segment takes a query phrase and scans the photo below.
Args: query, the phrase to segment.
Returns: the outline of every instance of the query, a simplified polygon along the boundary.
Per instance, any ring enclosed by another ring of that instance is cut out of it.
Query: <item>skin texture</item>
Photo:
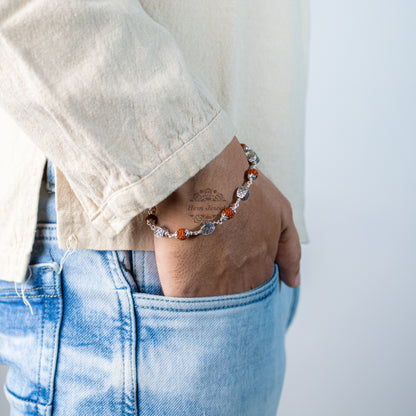
[[[297,231],[294,225],[291,206],[288,200],[268,178],[258,169],[259,175],[250,188],[250,197],[245,201],[241,201],[235,216],[217,227],[213,233],[207,236],[203,235],[180,241],[175,239],[154,237],[156,261],[164,296],[185,297],[195,297],[234,294],[250,290],[263,284],[273,275],[274,262],[278,263],[280,277],[289,287],[297,287],[300,283],[300,270],[301,248]],[[179,228],[198,229],[200,223],[198,215],[202,214],[212,219],[217,217],[220,211],[215,208],[227,206],[235,200],[235,189],[243,183],[249,164],[238,140],[235,136],[222,153],[157,206],[158,225],[166,226],[172,232]],[[208,201],[201,199],[200,195],[208,195]]]

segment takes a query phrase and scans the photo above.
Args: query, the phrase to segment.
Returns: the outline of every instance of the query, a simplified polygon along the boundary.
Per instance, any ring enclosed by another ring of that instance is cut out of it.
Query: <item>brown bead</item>
[[[224,209],[223,208],[222,213],[229,219],[233,218],[235,214],[234,210],[230,207],[228,207]]]
[[[153,214],[149,214],[146,218],[146,222],[151,222],[153,224],[157,224],[158,220],[157,216]]]
[[[178,229],[176,233],[177,235],[177,239],[182,240],[183,240],[187,239],[188,235],[188,233],[186,229],[180,228],[182,229]]]
[[[240,144],[243,149],[244,150],[245,150],[246,144],[242,143],[240,143]]]
[[[258,176],[258,171],[255,169],[249,169],[247,172],[247,173],[250,178],[250,175],[254,176],[254,178],[255,180]]]

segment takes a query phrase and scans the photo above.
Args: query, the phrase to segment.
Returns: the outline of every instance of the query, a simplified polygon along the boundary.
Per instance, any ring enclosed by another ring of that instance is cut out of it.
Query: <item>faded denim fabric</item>
[[[57,239],[53,167],[48,166],[48,174],[42,190],[35,240],[25,283],[19,284],[0,280],[0,361],[10,366],[5,389],[11,408],[11,415],[74,416],[138,415],[143,416],[276,416],[285,373],[285,334],[295,314],[300,291],[279,283],[277,264],[268,281],[259,287],[243,293],[229,295],[193,298],[165,297],[162,292],[153,251],[67,250],[58,248]]]

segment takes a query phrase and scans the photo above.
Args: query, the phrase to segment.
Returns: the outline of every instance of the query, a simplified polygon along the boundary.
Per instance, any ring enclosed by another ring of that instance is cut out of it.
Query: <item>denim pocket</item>
[[[277,265],[275,262],[272,276],[263,284],[255,288],[248,291],[227,295],[221,295],[204,297],[172,297],[160,295],[155,295],[144,293],[134,293],[135,304],[145,308],[179,311],[199,311],[229,308],[245,305],[259,300],[271,294],[277,284],[279,274]]]
[[[29,278],[22,284],[15,284],[11,282],[0,281],[0,361],[9,366],[6,380],[5,391],[14,415],[49,415],[51,411],[54,376],[58,344],[58,336],[62,314],[62,302],[60,286],[60,277],[57,263],[31,264],[28,269]]]
[[[292,290],[283,284],[279,289],[278,268],[275,263],[273,275],[262,285],[249,291],[235,294],[206,297],[185,298],[158,296],[142,293],[133,293],[137,319],[137,365],[140,414],[145,416],[159,414],[169,416],[199,415],[220,416],[275,416],[283,383],[285,368],[284,336],[292,298]]]

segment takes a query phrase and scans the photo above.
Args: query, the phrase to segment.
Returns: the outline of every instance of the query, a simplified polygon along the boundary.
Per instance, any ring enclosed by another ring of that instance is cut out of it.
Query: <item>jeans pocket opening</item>
[[[230,295],[199,298],[167,298],[139,293],[132,296],[136,307],[138,343],[137,359],[139,395],[139,407],[145,413],[156,410],[157,414],[186,415],[190,414],[231,415],[247,416],[257,414],[271,416],[276,414],[285,369],[284,328],[282,317],[286,315],[285,290],[278,292],[278,274],[276,265],[273,275],[262,285],[249,291]]]
[[[202,297],[173,297],[149,294],[145,293],[133,293],[133,297],[136,307],[143,308],[188,312],[199,311],[204,311],[237,307],[247,305],[264,299],[272,294],[275,290],[277,286],[279,273],[277,264],[274,262],[274,270],[272,276],[265,282],[259,286],[248,291],[233,294]]]

